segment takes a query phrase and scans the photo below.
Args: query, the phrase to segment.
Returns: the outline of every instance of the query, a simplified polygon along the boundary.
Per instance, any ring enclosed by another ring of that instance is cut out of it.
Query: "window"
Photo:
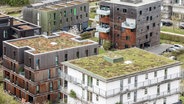
[[[54,21],[53,24],[56,25],[56,21]]]
[[[75,17],[77,13],[77,9],[75,8],[74,8],[74,15]]]
[[[131,38],[128,36],[126,36],[126,40],[129,40]]]
[[[129,77],[128,80],[128,84],[132,83],[131,82],[131,77]]]
[[[97,54],[97,48],[94,48],[94,54]]]
[[[60,88],[61,82],[62,81],[58,80],[58,90]]]
[[[4,30],[3,33],[3,38],[6,39],[8,38],[8,34],[7,30]]]
[[[86,12],[86,6],[84,6],[84,12]]]
[[[78,16],[76,16],[76,19],[78,19]]]
[[[85,83],[85,74],[82,75],[82,81],[84,85]]]
[[[127,9],[123,9],[123,13],[126,13],[127,11]]]
[[[4,47],[4,55],[6,55],[6,47]]]
[[[160,85],[158,85],[157,88],[157,95],[161,94],[160,93]]]
[[[99,84],[99,80],[97,78],[96,83],[97,87]]]
[[[150,20],[152,20],[152,16],[150,16]]]
[[[72,15],[73,11],[73,10],[71,9],[70,11]]]
[[[88,86],[92,87],[93,82],[93,78],[90,76],[88,76]]]
[[[50,69],[48,69],[48,79],[52,78],[51,77],[50,73]]]
[[[92,92],[87,91],[87,101],[93,102],[92,101]]]
[[[147,88],[145,88],[144,94],[147,94]]]
[[[127,94],[127,99],[130,99],[130,93]]]
[[[140,11],[139,14],[142,15],[142,11]]]
[[[153,33],[151,31],[150,36],[151,38]]]
[[[51,81],[49,84],[50,84],[49,87],[50,87],[50,91],[54,90],[53,89],[53,85]]]
[[[38,70],[40,66],[40,60],[38,59],[36,59],[36,69]]]
[[[55,65],[58,66],[59,64],[59,59],[58,54],[55,58]]]
[[[96,101],[98,101],[99,100],[99,96],[97,94],[96,96]]]
[[[79,50],[76,54],[76,57],[79,58]]]
[[[149,30],[149,26],[147,26],[147,30]]]
[[[165,79],[167,79],[167,69],[165,69],[164,72]]]
[[[157,71],[154,72],[154,77],[157,77]]]
[[[125,44],[125,48],[129,48],[129,45],[127,44]]]
[[[36,88],[36,92],[39,93],[39,86],[37,84]]]
[[[145,74],[145,79],[148,79],[148,73]]]
[[[117,8],[117,11],[119,11],[119,8]]]
[[[85,51],[86,56],[90,55],[89,54],[88,50]]]
[[[148,22],[149,18],[147,15],[147,20]]]
[[[153,10],[152,9],[152,7],[149,7],[149,11]]]
[[[164,98],[163,104],[168,104],[166,102],[166,98]]]
[[[148,35],[146,35],[146,39],[148,39]]]
[[[54,13],[54,21],[56,18],[56,13]]]
[[[64,17],[66,17],[66,11],[64,11]]]
[[[156,9],[155,5],[154,8],[155,9]]]
[[[155,27],[155,23],[153,23],[153,27]]]
[[[65,54],[65,61],[69,60],[68,59],[68,54]]]
[[[82,7],[80,7],[80,11],[82,11]]]
[[[167,91],[170,92],[170,83],[168,83],[168,86]]]
[[[82,15],[80,15],[81,20],[82,19]]]
[[[88,13],[86,13],[86,17],[88,17]]]

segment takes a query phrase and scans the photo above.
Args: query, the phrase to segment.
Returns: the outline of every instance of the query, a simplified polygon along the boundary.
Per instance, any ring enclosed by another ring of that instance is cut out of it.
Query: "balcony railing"
[[[96,29],[99,33],[100,32],[106,33],[110,32],[110,27],[108,25],[107,27],[97,26]]]
[[[95,16],[95,21],[99,22],[100,18],[100,16],[98,15]]]
[[[177,73],[161,77],[153,79],[149,79],[143,82],[136,83],[134,84],[130,84],[126,86],[121,87],[123,88],[118,88],[106,91],[102,89],[98,88],[100,87],[94,86],[90,87],[86,85],[84,85],[82,80],[81,79],[77,79],[72,76],[66,74],[62,72],[61,74],[61,78],[62,78],[72,83],[85,89],[87,89],[101,96],[106,98],[107,97],[115,96],[116,95],[122,93],[127,93],[127,91],[132,91],[142,88],[155,85],[161,83],[165,83],[164,81],[176,80],[181,78],[182,77],[181,73]],[[87,83],[86,81],[85,83]]]
[[[171,89],[169,92],[167,91],[160,92],[159,94],[148,95],[144,97],[136,99],[136,100],[137,101],[133,100],[127,102],[123,102],[123,104],[138,104],[143,103],[147,101],[153,100],[165,97],[172,95],[177,94],[180,92],[180,89],[176,88],[177,89]]]
[[[136,28],[136,20],[135,19],[131,19],[127,18],[126,21],[123,22],[122,25],[123,28],[134,29]]]
[[[108,8],[100,8],[102,9],[98,8],[96,11],[97,14],[102,15],[106,15],[104,16],[109,15],[110,15],[110,9]]]

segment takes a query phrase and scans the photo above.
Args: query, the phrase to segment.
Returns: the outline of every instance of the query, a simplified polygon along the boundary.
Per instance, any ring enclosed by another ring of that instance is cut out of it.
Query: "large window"
[[[75,17],[77,14],[77,10],[78,9],[74,8],[74,13]]]
[[[87,91],[87,101],[93,102],[92,101],[92,92]]]
[[[90,76],[88,76],[88,86],[92,87],[93,82],[93,78]]]
[[[3,33],[3,38],[6,39],[8,38],[8,34],[7,30],[4,30]]]
[[[55,58],[55,65],[58,66],[59,64],[59,59],[58,54]]]
[[[40,89],[38,85],[36,87],[36,92],[39,93],[39,89]]]
[[[36,69],[37,71],[40,67],[40,60],[38,59],[36,59]]]

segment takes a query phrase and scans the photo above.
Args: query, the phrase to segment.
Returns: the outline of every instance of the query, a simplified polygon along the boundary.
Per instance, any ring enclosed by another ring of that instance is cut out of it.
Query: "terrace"
[[[79,69],[83,69],[91,72],[102,77],[107,78],[112,78],[125,75],[131,74],[142,71],[152,69],[150,68],[155,68],[170,64],[173,64],[177,62],[178,61],[171,60],[165,57],[156,55],[140,49],[136,48],[130,48],[132,49],[128,49],[119,51],[115,51],[113,54],[111,53],[100,54],[100,55],[83,58],[74,60],[68,62],[69,65],[76,67]],[[121,60],[116,62],[110,61],[106,58],[105,57],[111,58],[112,61],[112,59],[121,58]]]
[[[58,33],[56,37],[56,35],[54,36],[47,37],[43,36],[39,36],[27,38],[25,38],[13,41],[9,41],[9,43],[18,47],[24,47],[28,46],[35,49],[32,53],[35,54],[37,54],[51,51],[58,50],[62,49],[75,47],[89,44],[93,43],[93,41],[86,40],[80,41],[75,40],[76,36],[74,36],[74,35],[62,32],[63,33]]]

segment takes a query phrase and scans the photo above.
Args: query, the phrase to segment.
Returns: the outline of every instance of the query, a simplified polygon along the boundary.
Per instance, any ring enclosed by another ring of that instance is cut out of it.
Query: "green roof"
[[[137,48],[131,48],[129,49],[122,50],[116,51],[114,51],[113,54],[111,52],[94,56],[83,58],[78,59],[70,61],[69,60],[69,64],[72,64],[72,66],[80,67],[81,68],[91,72],[102,77],[107,78],[111,78],[125,75],[132,74],[138,72],[144,71],[145,70],[149,70],[149,69],[171,64],[178,62],[167,58],[166,57],[157,55]],[[120,56],[124,59],[122,61],[118,61],[113,63],[108,61],[105,57],[115,59],[118,55],[119,58]],[[114,58],[113,57],[114,55]]]

